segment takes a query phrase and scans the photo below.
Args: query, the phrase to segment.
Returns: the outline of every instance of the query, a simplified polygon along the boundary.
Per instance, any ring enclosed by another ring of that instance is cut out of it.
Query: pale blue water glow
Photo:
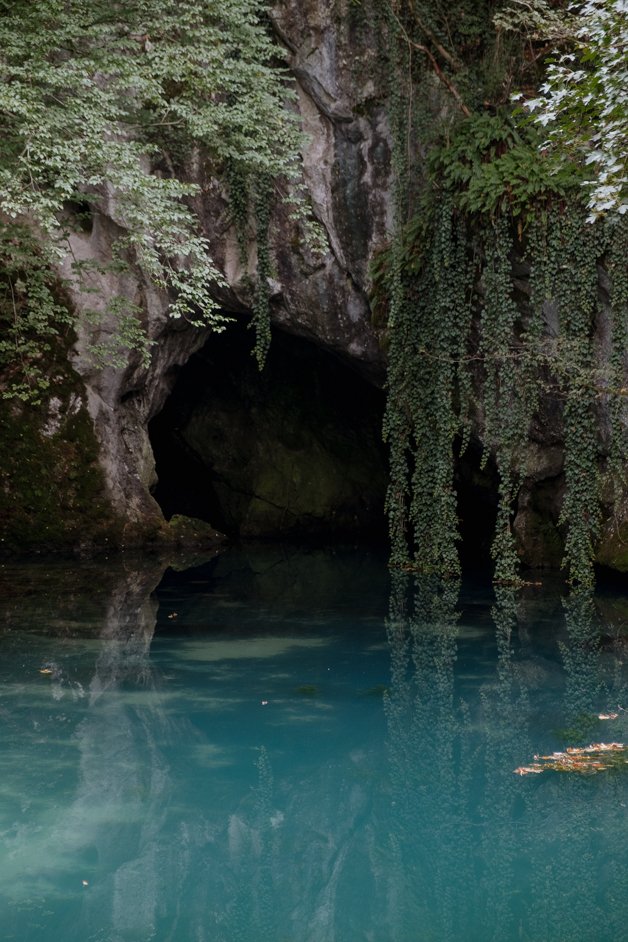
[[[512,772],[538,753],[599,740],[628,742],[628,714],[603,722],[596,715],[626,706],[626,604],[617,594],[564,603],[557,586],[532,587],[517,598],[504,590],[496,601],[487,587],[465,585],[460,597],[425,580],[391,586],[384,560],[364,553],[263,551],[229,552],[202,567],[165,574],[158,561],[3,567],[0,601],[0,940],[28,942],[485,942],[618,942],[628,927],[627,773],[614,771],[587,777],[555,773],[519,777]]]

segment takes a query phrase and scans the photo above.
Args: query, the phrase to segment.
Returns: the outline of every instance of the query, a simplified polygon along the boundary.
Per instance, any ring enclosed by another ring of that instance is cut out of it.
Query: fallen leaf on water
[[[626,748],[625,744],[612,742],[614,743],[595,743],[585,747],[567,747],[566,752],[570,754],[580,754],[598,752],[604,752],[622,750]]]
[[[534,755],[534,764],[527,766],[521,766],[515,769],[514,773],[519,775],[536,774],[547,771],[568,772],[576,772],[582,774],[590,774],[598,772],[628,764],[628,746],[621,743],[596,743],[583,747],[569,747],[563,752],[554,752],[550,755]]]

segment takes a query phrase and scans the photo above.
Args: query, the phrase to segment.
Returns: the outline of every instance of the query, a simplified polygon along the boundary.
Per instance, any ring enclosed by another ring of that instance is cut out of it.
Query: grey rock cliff
[[[349,1],[339,4],[286,0],[275,7],[271,18],[297,89],[299,115],[304,130],[303,181],[315,217],[323,228],[328,247],[324,256],[312,255],[299,225],[282,203],[276,207],[270,230],[275,270],[271,288],[272,318],[276,327],[307,339],[344,359],[379,384],[383,377],[383,359],[371,321],[367,294],[368,264],[373,251],[385,242],[390,219],[390,147],[386,116],[372,77],[376,43],[363,19],[354,24]],[[161,520],[161,511],[149,492],[155,483],[155,467],[147,429],[148,423],[162,408],[172,388],[176,371],[208,340],[208,331],[168,319],[168,297],[151,287],[140,271],[131,274],[92,274],[87,285],[73,290],[73,302],[80,313],[92,309],[112,297],[127,297],[142,308],[152,348],[150,367],[144,369],[136,356],[123,368],[94,369],[87,353],[90,345],[107,339],[114,327],[105,320],[96,333],[86,316],[80,319],[73,365],[85,382],[88,408],[100,447],[108,492],[115,510],[123,516],[130,532]],[[187,173],[202,189],[195,205],[217,263],[226,276],[227,286],[217,291],[217,301],[236,316],[246,316],[251,307],[251,275],[255,274],[257,249],[251,241],[246,269],[242,264],[235,230],[229,219],[221,183],[208,177],[198,154],[188,162]],[[90,233],[76,233],[71,239],[75,258],[108,261],[117,230],[115,205],[106,202]]]

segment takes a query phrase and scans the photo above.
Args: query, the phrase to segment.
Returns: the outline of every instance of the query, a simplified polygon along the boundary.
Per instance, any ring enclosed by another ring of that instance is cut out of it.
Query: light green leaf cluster
[[[546,79],[540,89],[541,95],[523,102],[524,107],[533,114],[536,122],[545,129],[548,145],[578,157],[589,170],[589,178],[585,183],[589,199],[589,222],[606,213],[626,214],[628,208],[628,0],[588,0],[571,6],[564,20],[563,34],[557,37],[554,28],[557,17],[554,13],[543,22],[542,10],[535,4],[536,25],[540,33],[562,42],[562,51],[555,51],[548,67]]]
[[[172,293],[171,315],[221,325],[210,289],[221,278],[189,204],[198,187],[176,179],[164,142],[180,153],[201,152],[219,173],[228,161],[252,177],[296,177],[301,133],[285,104],[290,95],[284,75],[273,62],[277,51],[263,24],[264,4],[259,0],[127,0],[0,0],[0,117],[4,129],[0,143],[0,225],[27,224],[37,231],[51,259],[67,254],[67,206],[73,202],[97,211],[103,200],[122,232],[116,257],[138,264],[156,285]]]
[[[574,28],[573,17],[571,12],[562,8],[563,4],[559,4],[558,9],[547,0],[513,0],[496,13],[493,21],[498,30],[513,30],[526,34],[530,40],[548,40],[559,42],[572,37]]]

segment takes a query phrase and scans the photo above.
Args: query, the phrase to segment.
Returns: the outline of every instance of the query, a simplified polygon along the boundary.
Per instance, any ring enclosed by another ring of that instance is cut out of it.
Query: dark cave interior
[[[179,370],[165,407],[150,423],[149,432],[155,457],[158,482],[153,494],[167,519],[176,513],[201,519],[234,538],[295,539],[339,538],[381,540],[385,539],[384,502],[386,483],[386,458],[381,436],[384,395],[343,361],[303,339],[275,330],[265,368],[260,372],[251,354],[251,332],[238,323],[215,336]]]
[[[352,540],[387,543],[384,506],[387,478],[385,449],[380,438],[385,395],[346,363],[307,340],[275,330],[265,369],[261,373],[251,355],[251,334],[242,323],[214,336],[177,373],[169,399],[149,427],[159,481],[153,493],[167,519],[177,513],[207,521],[234,539],[288,540],[294,542]],[[491,462],[481,469],[481,450],[473,441],[456,467],[463,568],[485,568],[490,562],[490,545],[496,517],[497,475]]]

